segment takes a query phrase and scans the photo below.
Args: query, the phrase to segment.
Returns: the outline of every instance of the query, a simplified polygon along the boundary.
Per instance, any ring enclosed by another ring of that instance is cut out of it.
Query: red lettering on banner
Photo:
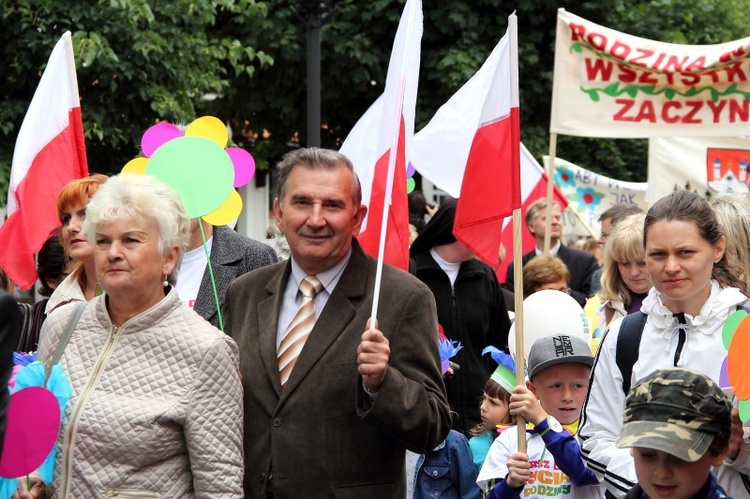
[[[655,52],[649,49],[639,48],[635,48],[636,51],[643,55],[636,57],[632,58],[630,62],[642,66],[647,67],[647,63],[640,61],[649,57],[651,57]]]
[[[660,69],[659,66],[665,57],[665,55],[664,53],[660,53],[657,59],[651,66],[654,69]]]
[[[741,67],[742,62],[741,61],[729,66],[724,68],[727,74],[727,78],[729,82],[734,82],[734,75],[738,76],[739,81],[747,81],[747,78]]]
[[[613,121],[618,121],[633,122],[635,118],[626,116],[624,115],[635,105],[635,101],[632,99],[616,99],[614,103],[621,105],[622,107],[613,117]]]
[[[618,68],[620,70],[618,74],[618,78],[621,82],[626,83],[631,83],[636,81],[637,75],[636,71],[625,65],[619,63]]]
[[[705,61],[705,56],[700,56],[688,65],[685,69],[686,72],[688,72],[696,70],[701,70],[705,68],[706,60]]]
[[[702,107],[704,102],[700,101],[685,101],[685,105],[690,108],[692,108],[684,118],[683,116],[682,123],[687,124],[700,124],[701,120],[694,117]]]
[[[649,121],[647,122],[656,123],[656,115],[653,102],[648,100],[643,102],[640,109],[638,114],[635,119],[636,122]]]
[[[689,73],[691,74],[687,74],[683,73],[682,76],[681,81],[684,86],[692,86],[698,84],[700,81],[700,75]]]
[[[742,56],[745,52],[744,47],[740,46],[740,47],[732,51],[727,52],[721,55],[719,59],[722,62],[726,63],[735,58]]]
[[[721,112],[728,102],[726,100],[722,100],[717,103],[710,101],[706,101],[708,106],[712,112],[713,116],[713,123],[720,123],[720,116]]]
[[[652,84],[658,84],[659,82],[655,75],[652,73],[647,71],[643,71],[638,79],[639,83]]]
[[[682,105],[678,102],[673,101],[669,101],[663,104],[661,116],[662,115],[663,121],[667,123],[672,124],[679,122],[680,118],[678,115],[669,115],[669,109],[674,108],[678,110],[682,108]]]
[[[631,48],[625,44],[619,41],[615,41],[609,52],[614,57],[621,60],[625,61],[627,57],[631,52]]]
[[[585,34],[585,27],[581,25],[574,23],[570,23],[569,25],[571,29],[572,41],[575,42],[579,41],[579,39],[583,38]]]
[[[605,51],[607,43],[607,39],[604,35],[596,33],[590,33],[587,37],[588,42],[594,49],[602,52]]]
[[[743,99],[739,101],[733,99],[729,101],[729,111],[730,115],[729,119],[730,123],[734,123],[738,117],[741,122],[747,122],[750,118],[750,106],[747,100]]]
[[[681,123],[686,124],[699,124],[703,122],[697,115],[704,105],[704,101],[698,100],[690,100],[681,102],[675,101],[669,101],[662,103],[660,111],[657,116],[656,105],[652,100],[643,101],[639,104],[633,99],[615,99],[615,103],[620,106],[613,116],[613,121],[626,122],[641,122],[656,123],[659,116],[664,123],[671,124]],[[750,116],[750,103],[743,101],[744,108],[738,102],[730,101],[730,114],[732,110],[732,104],[736,108],[735,117],[741,117],[747,120]],[[716,123],[725,104],[720,104],[717,109],[713,109],[714,119]],[[686,113],[682,112],[687,109]]]
[[[712,69],[701,74],[706,75],[711,77],[712,83],[719,83],[720,79],[718,74],[718,70],[714,69]]]
[[[609,61],[606,61],[600,58],[593,59],[586,57],[584,60],[588,81],[593,81],[598,80],[597,75],[601,73],[601,81],[610,81],[613,67],[613,63]]]
[[[678,72],[683,70],[683,65],[687,64],[688,59],[687,55],[680,61],[677,56],[669,56],[669,57],[663,69],[666,71],[670,69],[670,67],[674,69],[674,71],[678,71]]]

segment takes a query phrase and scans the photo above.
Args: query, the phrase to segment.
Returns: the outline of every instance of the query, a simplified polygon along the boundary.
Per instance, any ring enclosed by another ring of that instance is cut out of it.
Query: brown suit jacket
[[[245,403],[245,493],[248,498],[264,498],[270,483],[274,498],[403,498],[405,494],[404,458],[405,448],[421,454],[433,449],[446,437],[452,423],[441,374],[437,340],[437,322],[434,300],[428,288],[410,274],[388,266],[384,267],[379,308],[379,326],[390,342],[391,353],[387,374],[375,402],[371,404],[357,369],[357,348],[371,312],[376,261],[366,255],[354,240],[353,254],[308,339],[282,393],[276,355],[276,332],[282,294],[290,273],[291,263],[285,262],[253,271],[238,278],[229,286],[225,302],[226,332],[238,342]]]

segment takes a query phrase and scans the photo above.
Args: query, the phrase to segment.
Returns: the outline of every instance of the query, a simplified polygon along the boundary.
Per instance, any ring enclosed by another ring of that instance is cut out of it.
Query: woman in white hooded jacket
[[[740,273],[731,256],[725,255],[726,239],[713,211],[706,201],[696,194],[680,190],[657,201],[648,212],[644,224],[645,261],[654,286],[644,300],[640,312],[647,316],[630,380],[630,386],[657,369],[672,366],[690,368],[701,372],[718,382],[722,364],[727,355],[722,339],[722,327],[728,316],[745,303],[747,297],[738,290]],[[623,318],[613,323],[602,343],[591,372],[589,391],[583,408],[579,433],[584,461],[614,497],[622,497],[637,482],[630,450],[615,448],[615,440],[621,428],[625,397],[622,374],[616,362],[619,336]],[[737,468],[746,464],[746,452],[750,452],[746,441],[740,446],[736,445],[718,472],[719,483],[731,497],[742,497],[748,494]]]

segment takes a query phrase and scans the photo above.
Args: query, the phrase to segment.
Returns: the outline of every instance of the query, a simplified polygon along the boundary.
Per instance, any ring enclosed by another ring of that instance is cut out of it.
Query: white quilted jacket
[[[54,480],[47,488],[47,498],[99,498],[103,497],[176,498],[241,498],[243,479],[243,394],[238,372],[238,352],[236,343],[182,304],[172,289],[161,302],[117,328],[112,325],[105,306],[105,294],[88,303],[61,359],[73,389],[73,394],[66,408],[59,438]],[[43,326],[39,348],[39,360],[50,359],[76,305],[67,305],[50,315]]]

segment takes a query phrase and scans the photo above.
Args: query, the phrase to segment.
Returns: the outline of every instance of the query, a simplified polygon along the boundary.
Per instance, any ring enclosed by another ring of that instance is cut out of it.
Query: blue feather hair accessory
[[[500,350],[493,346],[489,346],[482,350],[482,356],[490,352],[492,359],[499,365],[490,377],[494,381],[509,393],[512,393],[513,388],[516,384],[516,364],[512,356]]]

